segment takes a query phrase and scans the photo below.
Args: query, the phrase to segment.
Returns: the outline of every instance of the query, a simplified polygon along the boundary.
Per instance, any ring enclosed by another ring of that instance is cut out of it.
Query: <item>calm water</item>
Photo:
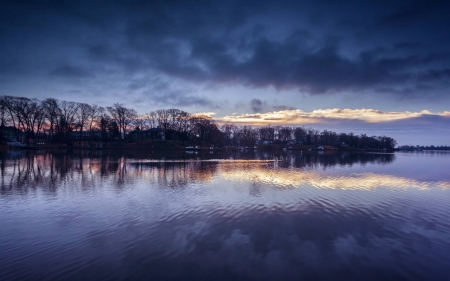
[[[48,153],[12,151],[1,155],[0,215],[0,280],[301,280],[450,280],[450,153],[357,154],[347,153],[286,153],[186,154],[162,155],[137,152],[109,155],[99,152]]]

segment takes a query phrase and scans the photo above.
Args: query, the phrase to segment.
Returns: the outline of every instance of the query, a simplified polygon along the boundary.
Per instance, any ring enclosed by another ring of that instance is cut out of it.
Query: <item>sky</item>
[[[0,1],[0,94],[42,99],[51,97],[63,100],[92,103],[107,107],[118,102],[135,109],[141,114],[164,108],[178,108],[192,113],[205,112],[218,121],[249,125],[281,124],[311,127],[316,129],[392,136],[399,144],[450,145],[450,16],[450,1],[380,1],[270,1],[266,0],[254,1],[132,1],[26,1]]]

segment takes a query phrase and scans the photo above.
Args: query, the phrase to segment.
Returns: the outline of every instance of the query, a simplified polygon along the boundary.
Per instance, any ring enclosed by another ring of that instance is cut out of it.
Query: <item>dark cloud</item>
[[[421,43],[415,42],[401,42],[394,44],[394,48],[397,49],[404,50],[415,49],[419,48],[423,46]]]
[[[88,77],[93,74],[91,74],[86,70],[81,67],[80,67],[65,64],[57,67],[50,71],[49,74],[52,76],[56,76],[68,78],[83,78]]]
[[[449,95],[443,89],[449,86],[448,72],[450,40],[447,35],[450,20],[446,13],[450,5],[448,1],[429,2],[421,1],[385,1],[370,3],[336,3],[332,1],[121,1],[113,3],[109,1],[53,1],[43,4],[27,1],[6,1],[0,13],[0,75],[17,75],[12,81],[20,81],[20,69],[27,71],[28,75],[39,77],[43,69],[50,69],[49,75],[70,78],[96,77],[99,85],[108,85],[111,80],[121,79],[129,85],[128,90],[141,90],[140,86],[129,81],[133,75],[152,79],[151,74],[198,83],[237,84],[255,88],[297,89],[310,94],[358,92],[361,96],[382,88],[392,96],[403,97],[403,93],[411,88],[415,95],[426,97],[431,90],[421,90],[423,85],[443,97]],[[204,99],[174,97],[169,94],[160,99],[177,103],[206,104]],[[252,111],[272,110],[270,106],[252,104]],[[62,65],[58,62],[69,60],[77,63]],[[111,90],[103,86],[105,91]]]
[[[384,21],[388,24],[403,24],[420,19],[425,16],[435,8],[436,8],[436,5],[431,5],[426,1],[415,1],[409,2],[403,4],[395,11],[389,14],[384,17]]]
[[[183,93],[182,96],[178,95],[172,95],[167,97],[165,94],[162,98],[162,100],[167,100],[167,104],[172,104],[176,106],[182,106],[180,107],[196,105],[203,106],[210,105],[212,104],[211,100],[208,99],[200,96],[191,95],[187,95]]]
[[[445,79],[449,79],[450,77],[450,68],[446,68],[444,69],[437,69],[429,70],[420,74],[419,78],[423,81],[428,82],[432,82],[438,80]]]
[[[146,79],[134,79],[128,86],[128,88],[132,93],[135,92],[139,93],[139,97],[158,106],[159,108],[164,107],[183,107],[181,108],[192,106],[214,106],[213,102],[210,98],[197,94],[193,93],[193,90],[188,88],[180,88],[166,80],[160,79],[153,79],[149,81]]]
[[[257,113],[261,113],[266,111],[267,104],[259,99],[253,99],[251,102],[251,107],[253,111],[253,112]]]
[[[292,110],[296,109],[294,108],[296,107],[281,105],[277,106],[272,106],[273,110],[276,111]]]
[[[281,105],[270,105],[265,101],[258,99],[252,99],[250,102],[250,106],[253,112],[256,113],[265,113],[271,111],[294,110],[295,108],[291,106]]]
[[[117,53],[112,50],[111,49],[108,45],[97,44],[92,46],[88,47],[88,54],[91,59],[96,60],[109,60],[114,59],[114,57],[118,55]]]
[[[313,42],[309,31],[297,28],[286,34],[283,38],[270,36],[271,29],[249,17],[242,21],[240,33],[226,29],[228,16],[212,19],[207,12],[216,11],[207,6],[200,9],[200,16],[195,19],[178,10],[172,14],[165,13],[149,20],[133,21],[128,30],[128,39],[131,47],[140,52],[145,49],[145,56],[151,60],[156,69],[166,74],[188,80],[239,83],[256,87],[274,86],[280,89],[287,88],[298,88],[311,93],[339,92],[349,90],[365,91],[381,85],[392,86],[417,83],[417,73],[423,72],[436,71],[436,64],[450,59],[447,53],[440,51],[423,51],[411,54],[391,53],[375,54],[372,49],[362,50],[351,57],[344,56],[340,41],[326,39],[322,45]],[[399,50],[422,46],[421,42],[407,43],[397,43],[398,39],[392,42],[388,40],[376,44]],[[404,18],[416,11],[424,12],[421,6],[405,9],[399,4],[399,13],[389,14],[385,17]],[[158,53],[157,58],[148,53],[149,49]],[[187,21],[176,21],[174,20],[179,17]],[[443,81],[432,81],[432,83],[440,83]],[[310,48],[311,43],[318,45]]]

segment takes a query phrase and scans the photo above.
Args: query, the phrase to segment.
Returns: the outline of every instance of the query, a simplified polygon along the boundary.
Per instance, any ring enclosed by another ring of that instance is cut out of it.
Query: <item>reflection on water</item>
[[[2,155],[0,195],[0,280],[85,279],[226,280],[323,279],[368,280],[436,280],[448,276],[450,259],[450,177],[444,167],[450,166],[450,154],[385,154],[293,152],[263,152],[188,154],[145,154],[141,152],[112,153],[80,151],[55,153],[12,151]]]
[[[344,189],[353,189],[368,190],[380,188],[403,189],[407,188],[426,189],[433,187],[450,188],[450,182],[443,181],[435,182],[422,182],[407,178],[376,174],[370,173],[333,176],[324,176],[313,171],[305,171],[294,169],[285,170],[283,169],[267,169],[267,167],[256,167],[253,165],[233,165],[224,169],[224,177],[231,180],[240,181],[250,181],[256,183],[261,182],[283,187],[299,187],[307,185],[319,188]]]
[[[350,167],[354,165],[379,164],[387,164],[393,162],[395,158],[395,154],[373,154],[339,153],[320,154],[316,153],[284,154],[261,153],[263,154],[241,154],[205,155],[170,158],[137,158],[121,154],[111,154],[102,157],[101,153],[87,157],[85,151],[80,151],[76,154],[69,154],[65,153],[53,154],[14,151],[5,155],[1,161],[2,194],[7,194],[8,190],[34,190],[37,186],[48,187],[49,191],[58,187],[61,182],[71,181],[71,185],[83,188],[94,185],[101,179],[110,181],[118,187],[144,177],[162,186],[174,186],[185,185],[194,181],[206,183],[219,176],[235,180],[252,181],[259,180],[278,185],[289,186],[296,186],[304,181],[315,186],[324,186],[325,178],[315,172],[316,169],[325,169],[336,166],[343,167]],[[320,180],[322,184],[313,183]]]

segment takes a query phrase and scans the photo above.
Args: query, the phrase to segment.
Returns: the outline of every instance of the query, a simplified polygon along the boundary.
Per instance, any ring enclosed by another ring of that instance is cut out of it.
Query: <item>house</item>
[[[85,140],[95,138],[101,138],[101,133],[98,131],[94,131],[86,130],[82,132],[78,131],[72,131],[71,133],[72,139],[77,140]]]
[[[132,131],[128,133],[128,138],[133,140],[140,139],[164,140],[165,140],[166,136],[165,135],[165,130],[159,127],[155,127],[157,128],[153,128],[145,130],[140,130],[139,128]]]
[[[2,126],[1,129],[2,134],[1,138],[7,141],[16,141],[16,140],[20,141],[24,141],[24,135],[21,131],[17,129],[13,126]],[[19,134],[19,139],[17,139],[17,137]]]
[[[26,145],[16,141],[10,141],[12,142],[7,142],[8,147],[9,146],[16,147],[22,147],[26,146]]]

